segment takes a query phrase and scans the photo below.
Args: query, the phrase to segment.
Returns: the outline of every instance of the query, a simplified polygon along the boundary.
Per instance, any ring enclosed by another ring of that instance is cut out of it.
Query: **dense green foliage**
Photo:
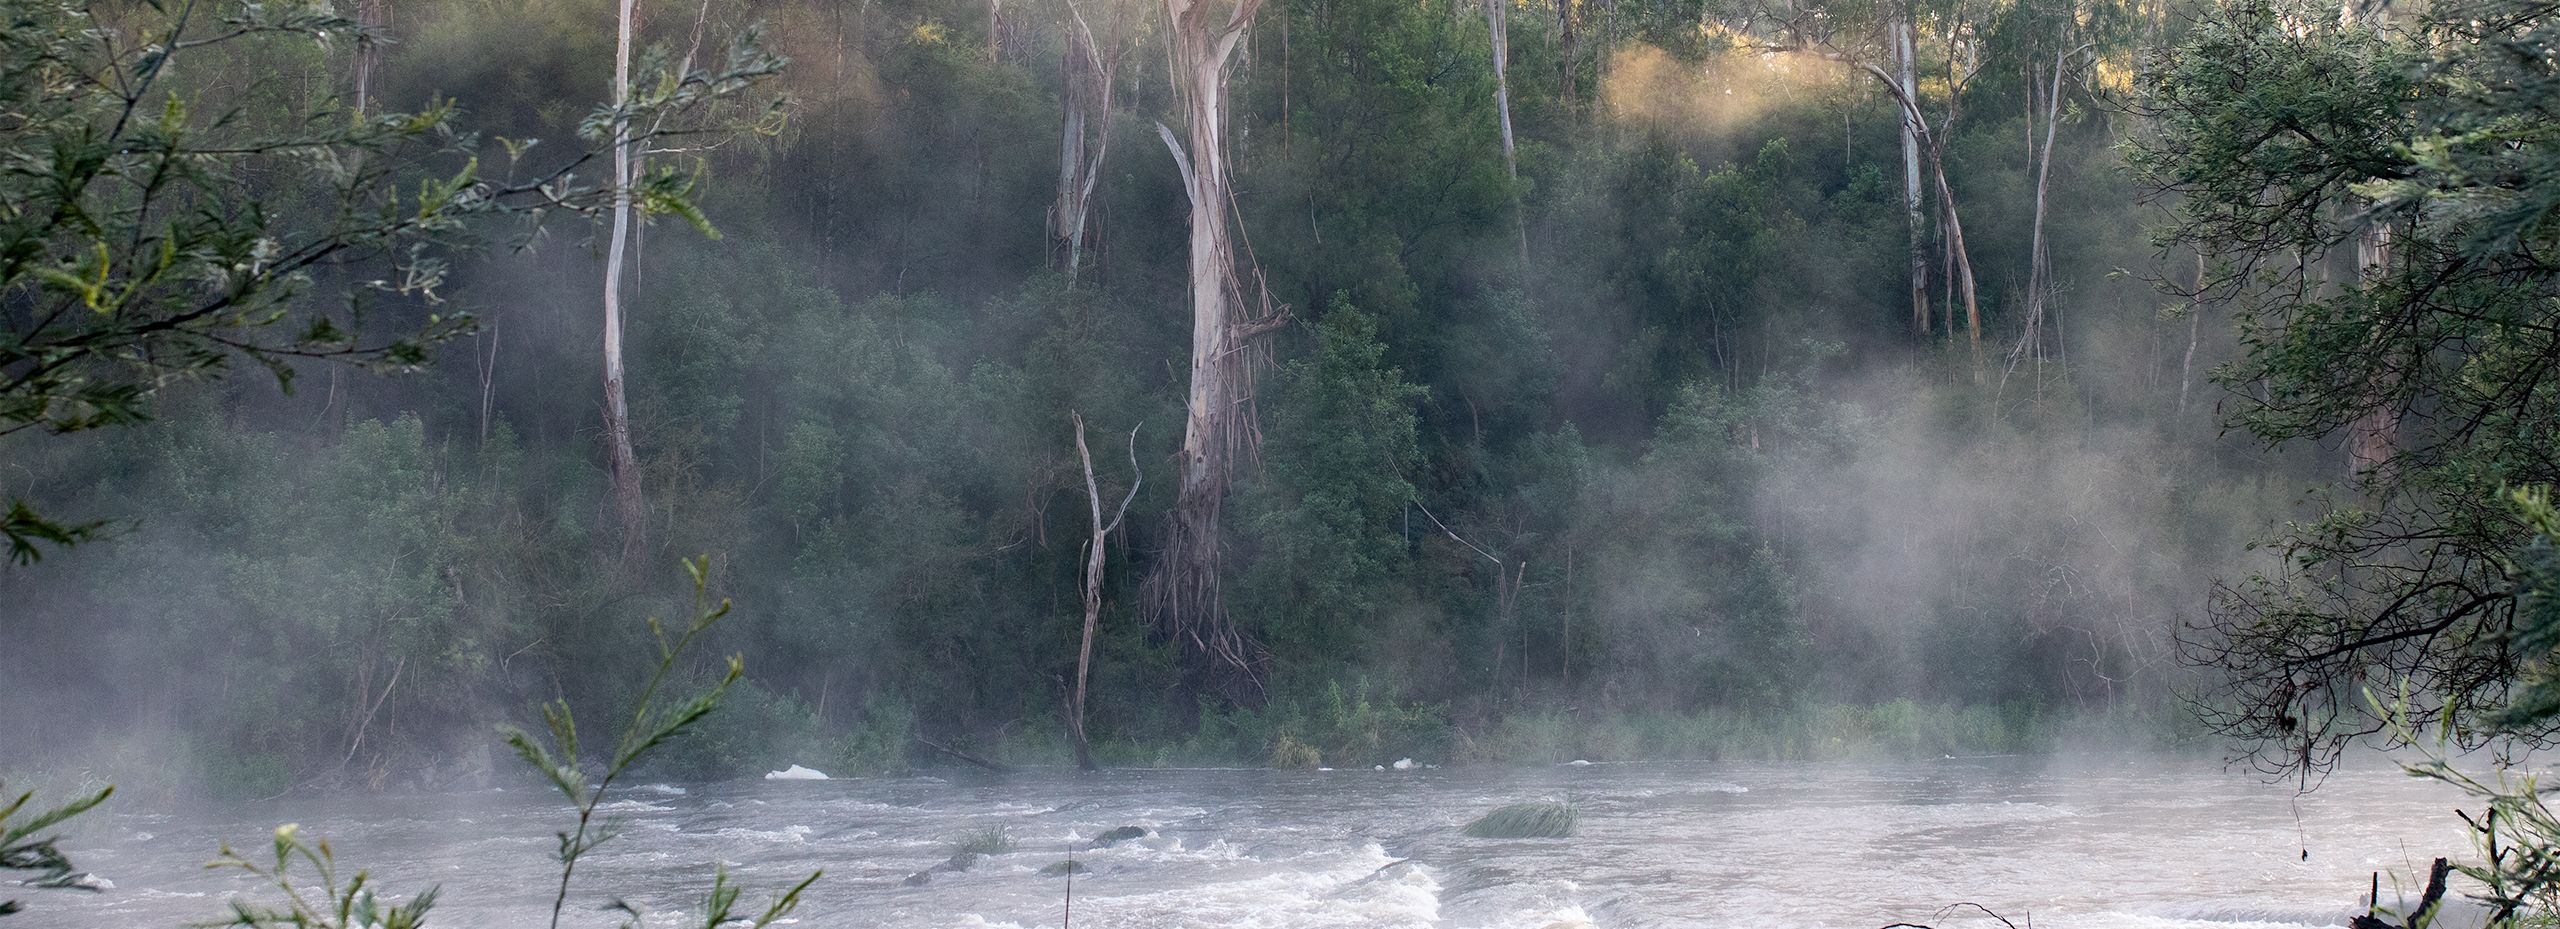
[[[2344,478],[2317,502],[2320,511],[2276,535],[2281,563],[2225,586],[2197,643],[2235,673],[2207,706],[2210,721],[2263,745],[2271,765],[2325,767],[2351,739],[2384,730],[2360,692],[2377,681],[2409,680],[2415,713],[2446,718],[2464,745],[2515,731],[2516,716],[2496,723],[2519,672],[2519,606],[2511,560],[2530,536],[2504,491],[2560,481],[2560,386],[2548,377],[2560,360],[2560,278],[2549,261],[2560,231],[2552,222],[2560,160],[2547,123],[2554,98],[2548,9],[2484,1],[2450,4],[2402,26],[2316,15],[2279,3],[2234,4],[2211,11],[2162,69],[2152,96],[2157,134],[2134,159],[2141,176],[2180,197],[2163,237],[2211,257],[2186,289],[2197,304],[2229,309],[2247,352],[2217,374],[2233,391],[2235,422],[2267,442],[2322,440],[2345,452]]]
[[[655,759],[667,777],[742,776],[795,763],[851,772],[904,764],[914,735],[1012,761],[1059,761],[1080,620],[1085,501],[1069,414],[1134,442],[1145,482],[1109,556],[1089,723],[1103,763],[1381,764],[1399,758],[1780,757],[1997,751],[2169,734],[2170,630],[2291,504],[2282,489],[2329,472],[2318,449],[2217,441],[2202,374],[2239,348],[2217,327],[2162,313],[2148,277],[2193,258],[2154,252],[2118,154],[2129,65],[2182,26],[2167,10],[2045,4],[1924,4],[1922,107],[1950,117],[1944,143],[1993,356],[2023,325],[2046,91],[2060,86],[2043,239],[2053,267],[2046,350],[2018,367],[1976,366],[1931,232],[1930,334],[1912,333],[1896,106],[1866,73],[1751,31],[1749,13],[1675,3],[1570,6],[1570,46],[1549,9],[1521,7],[1509,37],[1520,176],[1504,171],[1484,18],[1472,3],[1286,0],[1263,11],[1238,81],[1237,198],[1254,278],[1306,322],[1269,336],[1226,521],[1224,602],[1253,644],[1262,687],[1241,696],[1187,690],[1181,650],[1134,607],[1173,498],[1187,354],[1182,190],[1150,124],[1171,111],[1150,27],[1131,27],[1088,265],[1072,284],[1050,270],[1064,6],[974,3],[904,0],[851,7],[759,0],[708,6],[713,35],[763,19],[790,103],[774,136],[723,137],[649,163],[684,171],[718,240],[653,225],[641,238],[627,351],[654,552],[710,551],[709,585],[748,606],[710,635],[757,670],[732,690],[721,724]],[[440,290],[445,318],[471,317],[416,374],[342,379],[307,361],[292,393],[237,380],[160,393],[129,428],[6,446],[5,489],[66,520],[103,521],[115,537],[0,575],[0,680],[39,699],[0,708],[0,741],[152,786],[252,797],[303,787],[458,783],[490,773],[489,724],[558,698],[582,713],[630,702],[640,640],[611,616],[680,597],[622,559],[597,432],[599,262],[588,229],[555,221],[527,247],[460,260]],[[371,87],[387,107],[456,99],[488,164],[514,139],[571,135],[606,83],[611,10],[598,0],[412,1],[393,19]],[[325,102],[345,92],[351,50],[259,58],[260,72]],[[661,61],[690,46],[692,16],[648,16]],[[1099,442],[1107,497],[1123,456]]]

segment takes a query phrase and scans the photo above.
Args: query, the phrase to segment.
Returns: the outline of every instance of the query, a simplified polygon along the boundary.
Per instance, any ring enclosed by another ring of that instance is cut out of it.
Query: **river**
[[[1132,770],[1080,776],[1064,771],[635,787],[611,805],[627,831],[582,864],[567,926],[615,925],[598,907],[619,896],[661,913],[651,924],[672,926],[722,864],[749,887],[749,902],[815,868],[826,872],[793,919],[796,927],[1045,927],[1064,923],[1068,880],[1038,873],[1079,841],[1127,824],[1150,830],[1146,838],[1076,855],[1092,872],[1073,877],[1072,926],[1096,929],[1435,927],[1439,929],[1634,929],[1638,927],[1874,927],[1901,919],[1952,927],[1989,924],[1937,911],[1968,900],[2045,929],[2252,929],[2343,924],[2375,871],[2422,872],[2429,857],[2466,851],[2451,792],[2368,757],[2306,796],[2201,762],[2085,757],[1954,759],[1885,765],[1593,764],[1534,769],[1451,768],[1406,771]],[[475,793],[282,801],[203,815],[112,813],[88,823],[66,850],[114,887],[99,893],[10,891],[31,909],[0,924],[22,929],[172,927],[219,917],[232,893],[254,889],[239,874],[201,870],[221,842],[257,850],[277,822],[294,821],[398,895],[441,884],[432,927],[524,927],[547,921],[555,831],[570,821],[565,805],[528,787]],[[1463,823],[1503,803],[1568,798],[1580,809],[1579,835],[1563,840],[1486,840],[1460,836]],[[945,859],[962,835],[1001,825],[1019,849],[913,887],[905,879]]]

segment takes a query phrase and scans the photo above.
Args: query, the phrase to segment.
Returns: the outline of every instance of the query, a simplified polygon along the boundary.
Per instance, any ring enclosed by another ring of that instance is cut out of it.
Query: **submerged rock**
[[[1091,869],[1082,863],[1070,859],[1057,862],[1041,868],[1039,874],[1054,877],[1088,873]]]
[[[911,874],[902,880],[901,885],[911,887],[928,885],[932,879],[932,870],[920,870]]]
[[[1465,835],[1482,838],[1562,838],[1573,835],[1578,818],[1577,812],[1571,804],[1552,802],[1530,802],[1504,806],[1468,824],[1463,831]]]
[[[1114,828],[1103,832],[1092,840],[1091,846],[1097,848],[1106,848],[1121,842],[1145,837],[1149,832],[1144,828],[1131,825]]]

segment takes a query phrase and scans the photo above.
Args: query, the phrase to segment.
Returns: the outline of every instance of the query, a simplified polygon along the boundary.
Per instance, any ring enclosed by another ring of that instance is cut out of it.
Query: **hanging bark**
[[[1110,122],[1116,89],[1116,72],[1125,48],[1121,34],[1123,18],[1115,12],[1108,22],[1107,53],[1105,38],[1096,34],[1077,2],[1067,0],[1068,21],[1064,25],[1070,47],[1062,59],[1062,128],[1057,199],[1051,217],[1054,266],[1072,281],[1077,279],[1087,256],[1095,191],[1111,142]]]
[[[1079,457],[1083,470],[1091,520],[1092,532],[1085,551],[1082,634],[1071,704],[1070,728],[1079,767],[1088,771],[1097,769],[1092,759],[1086,727],[1088,682],[1101,608],[1107,538],[1121,523],[1143,482],[1134,444],[1138,429],[1134,426],[1129,437],[1133,484],[1108,523],[1103,522],[1099,491],[1080,413],[1071,412]]]
[[[613,171],[614,195],[603,298],[604,310],[604,426],[609,447],[613,501],[623,534],[623,557],[627,563],[642,550],[645,540],[645,505],[630,434],[628,406],[624,387],[622,279],[631,226],[632,155],[628,119],[623,112],[628,100],[636,0],[620,0],[614,85],[612,99],[616,112],[613,122]]]
[[[358,116],[366,115],[370,110],[372,79],[379,65],[381,32],[390,25],[393,10],[391,0],[361,0],[355,5],[354,18],[356,29],[353,69],[354,87],[354,108]]]
[[[1229,688],[1260,688],[1254,649],[1225,614],[1219,590],[1220,513],[1234,458],[1250,443],[1248,340],[1287,323],[1288,311],[1266,309],[1257,319],[1244,317],[1230,217],[1233,203],[1227,144],[1229,66],[1262,0],[1165,0],[1172,81],[1184,116],[1186,138],[1159,123],[1158,129],[1175,160],[1189,201],[1189,288],[1193,338],[1178,497],[1165,535],[1165,550],[1143,593],[1150,614],[1175,638],[1187,644],[1196,683]]]
[[[1910,293],[1915,336],[1927,337],[1931,331],[1928,292],[1928,236],[1923,211],[1924,194],[1922,185],[1919,129],[1910,111],[1904,110],[1899,133],[1903,161],[1904,203],[1908,233]],[[1911,98],[1917,97],[1915,25],[1910,5],[1906,2],[1899,11],[1900,16],[1892,25],[1892,39],[1896,60],[1899,97]]]

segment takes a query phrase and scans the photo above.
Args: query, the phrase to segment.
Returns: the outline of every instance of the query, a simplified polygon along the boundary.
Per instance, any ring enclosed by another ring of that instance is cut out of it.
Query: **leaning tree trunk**
[[[1929,128],[1914,96],[1906,92],[1891,73],[1871,63],[1860,62],[1859,66],[1883,83],[1891,92],[1903,112],[1906,123],[1916,135],[1928,157],[1940,203],[1940,217],[1945,226],[1948,248],[1953,257],[1955,283],[1965,310],[1968,342],[1978,377],[1981,361],[1980,321],[1975,280],[1955,200],[1946,174],[1942,141]]]
[[[1227,146],[1228,68],[1261,0],[1236,0],[1214,7],[1211,0],[1166,0],[1172,77],[1184,116],[1186,139],[1159,124],[1158,129],[1176,160],[1189,202],[1189,297],[1192,313],[1192,347],[1177,500],[1169,519],[1163,554],[1145,588],[1148,609],[1173,637],[1185,643],[1200,683],[1259,685],[1251,647],[1225,614],[1220,593],[1220,513],[1233,459],[1251,436],[1243,421],[1246,397],[1246,339],[1285,320],[1283,313],[1248,322],[1242,315],[1230,223],[1232,195]]]
[[[1928,294],[1927,224],[1923,214],[1924,191],[1921,174],[1920,133],[1910,113],[1905,111],[1899,131],[1903,161],[1904,201],[1908,234],[1909,281],[1914,333],[1924,338],[1930,334],[1930,310]],[[1917,96],[1915,25],[1907,2],[1892,27],[1896,59],[1899,97]]]
[[[626,563],[643,548],[645,537],[645,508],[638,467],[632,445],[624,380],[621,286],[631,224],[631,146],[627,116],[621,111],[627,105],[636,0],[620,0],[613,104],[617,110],[613,123],[613,197],[610,241],[603,292],[604,318],[603,348],[605,368],[604,424],[611,458],[612,495],[623,534],[623,555]]]

